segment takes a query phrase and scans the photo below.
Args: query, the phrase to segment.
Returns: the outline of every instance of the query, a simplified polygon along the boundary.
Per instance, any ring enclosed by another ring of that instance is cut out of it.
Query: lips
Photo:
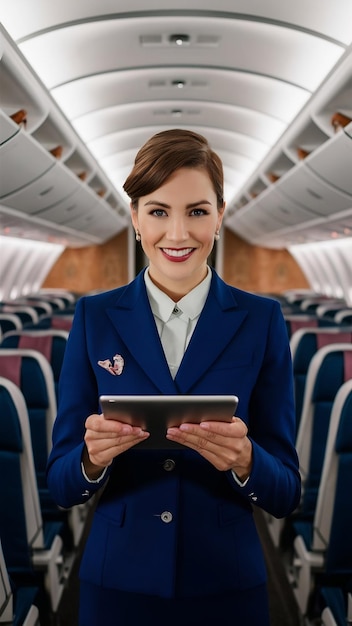
[[[164,256],[166,257],[170,260],[176,262],[187,260],[191,255],[194,252],[195,248],[189,247],[180,249],[168,248],[162,248],[161,250]]]

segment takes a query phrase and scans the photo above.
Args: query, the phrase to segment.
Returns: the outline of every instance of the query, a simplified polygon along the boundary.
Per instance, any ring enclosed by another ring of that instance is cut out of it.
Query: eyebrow
[[[146,206],[152,205],[155,206],[159,206],[159,207],[171,209],[172,207],[169,205],[165,203],[155,200],[149,200],[143,205]],[[190,203],[186,205],[187,209],[196,207],[200,205],[206,204],[211,206],[211,202],[207,200],[203,199],[196,202]]]

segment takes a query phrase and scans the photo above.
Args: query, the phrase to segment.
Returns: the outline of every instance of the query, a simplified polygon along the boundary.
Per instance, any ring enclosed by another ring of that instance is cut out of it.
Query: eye
[[[207,215],[208,213],[209,212],[205,209],[199,208],[195,208],[194,210],[193,208],[190,214],[190,215],[199,216]]]
[[[166,212],[164,209],[156,208],[158,209],[154,209],[151,211],[151,215],[153,215],[157,217],[162,217],[168,214]]]

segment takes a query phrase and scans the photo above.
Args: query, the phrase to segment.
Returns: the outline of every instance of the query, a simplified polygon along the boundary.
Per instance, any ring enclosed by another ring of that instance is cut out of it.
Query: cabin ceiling
[[[128,220],[128,200],[122,189],[122,184],[132,167],[136,151],[154,132],[173,127],[190,128],[205,135],[224,163],[227,227],[251,243],[279,247],[352,235],[352,122],[335,132],[330,120],[337,111],[352,119],[352,3],[348,0],[297,0],[291,3],[268,0],[186,0],[149,0],[147,9],[144,0],[73,0],[63,0],[53,3],[46,0],[2,0],[1,5],[1,22],[60,109],[56,119],[60,126],[60,111],[91,156],[117,196],[118,220],[96,235],[98,242],[126,227]],[[44,212],[21,213],[18,202],[11,202],[12,191],[0,199],[0,225],[22,225],[23,232],[41,233],[52,223],[52,241],[60,232],[54,205]],[[78,220],[66,229],[67,243],[80,245]],[[89,233],[93,242],[98,226],[93,206]],[[303,161],[297,155],[298,148],[310,153]]]

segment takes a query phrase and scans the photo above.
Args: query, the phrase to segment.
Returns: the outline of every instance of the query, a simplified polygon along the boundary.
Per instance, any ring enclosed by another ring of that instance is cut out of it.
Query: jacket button
[[[171,459],[166,459],[163,464],[163,468],[164,470],[169,472],[173,470],[175,467],[175,461]]]
[[[165,523],[169,523],[171,522],[173,518],[172,513],[168,511],[164,511],[161,515],[161,520]]]

